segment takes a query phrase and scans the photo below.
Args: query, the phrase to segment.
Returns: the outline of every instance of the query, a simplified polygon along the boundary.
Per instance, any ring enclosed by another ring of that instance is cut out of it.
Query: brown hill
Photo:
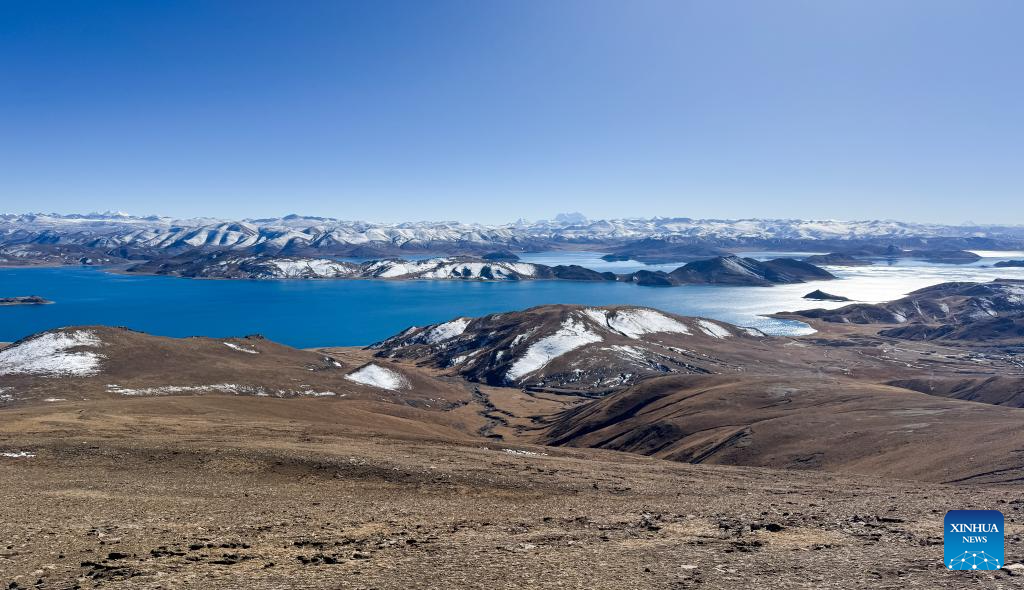
[[[889,382],[890,385],[942,397],[1019,408],[1024,408],[1024,377],[1013,375],[999,375],[974,377],[957,376],[939,377],[934,376],[898,379]]]
[[[1008,482],[1024,478],[1024,463],[1018,453],[1024,442],[1024,411],[943,399],[891,387],[850,381],[773,378],[748,379],[723,376],[670,376],[651,380],[566,412],[554,420],[542,438],[547,444],[612,449],[686,462],[866,473],[944,482]]]
[[[287,347],[256,336],[241,338],[164,338],[122,328],[85,326],[56,329],[31,336],[0,350],[0,389],[7,403],[160,396],[222,394],[267,397],[305,397],[385,399],[408,405],[464,403],[468,396],[463,389],[437,381],[425,374],[363,355],[363,359],[341,360],[319,353]]]

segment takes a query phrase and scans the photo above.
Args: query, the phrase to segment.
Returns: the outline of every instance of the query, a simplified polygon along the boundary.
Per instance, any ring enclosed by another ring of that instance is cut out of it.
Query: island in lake
[[[51,304],[55,302],[42,297],[32,295],[34,296],[23,296],[0,298],[0,306],[29,305],[36,305]]]

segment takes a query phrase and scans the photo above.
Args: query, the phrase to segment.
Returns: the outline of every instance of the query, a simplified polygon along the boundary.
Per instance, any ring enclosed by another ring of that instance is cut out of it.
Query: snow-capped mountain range
[[[349,252],[362,247],[370,250],[477,251],[499,248],[526,249],[549,245],[599,243],[613,245],[645,240],[659,240],[746,244],[755,242],[893,240],[943,238],[1024,240],[1024,226],[935,225],[890,221],[856,221],[769,219],[728,220],[672,218],[590,220],[578,215],[560,215],[556,220],[490,225],[456,222],[417,222],[383,224],[294,215],[275,218],[234,221],[208,218],[178,219],[154,216],[138,217],[120,213],[60,215],[59,214],[0,214],[0,245],[25,244],[73,245],[104,250],[119,249],[180,252],[198,248],[250,249],[257,252],[298,252],[302,251]]]

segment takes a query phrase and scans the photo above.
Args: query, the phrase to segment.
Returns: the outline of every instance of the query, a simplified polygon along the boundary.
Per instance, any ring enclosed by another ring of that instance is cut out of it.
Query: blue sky
[[[1024,4],[1016,1],[609,1],[605,0],[313,1],[78,1],[0,0],[0,211],[66,211],[117,209],[137,213],[249,217],[299,213],[378,221],[454,219],[489,222],[543,218],[575,209],[593,218],[634,216],[859,218],[1024,223],[1024,36]]]

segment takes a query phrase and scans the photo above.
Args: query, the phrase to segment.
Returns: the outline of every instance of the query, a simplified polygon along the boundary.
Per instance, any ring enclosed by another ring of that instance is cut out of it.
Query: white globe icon
[[[994,570],[999,569],[999,560],[984,552],[965,552],[949,560],[948,570]]]

